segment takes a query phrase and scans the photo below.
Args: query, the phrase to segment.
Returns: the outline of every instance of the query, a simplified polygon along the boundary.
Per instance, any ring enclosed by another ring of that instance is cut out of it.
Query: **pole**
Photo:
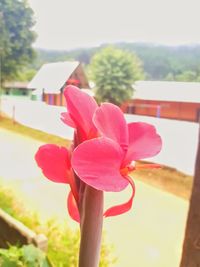
[[[182,257],[180,265],[180,267],[200,267],[200,129],[199,132],[199,137],[197,153],[195,168],[195,172],[192,192],[187,222],[183,247]]]
[[[2,48],[0,48],[0,119],[2,119],[2,57],[1,52],[2,54]]]

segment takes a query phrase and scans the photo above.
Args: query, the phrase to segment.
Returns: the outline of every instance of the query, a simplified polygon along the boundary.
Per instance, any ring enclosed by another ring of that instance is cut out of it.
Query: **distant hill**
[[[143,63],[143,67],[146,74],[146,79],[155,80],[169,80],[192,81],[200,81],[200,45],[185,45],[173,47],[153,44],[137,43],[125,43],[117,43],[113,45],[125,50],[133,52],[141,59]],[[71,59],[80,61],[88,66],[92,57],[98,50],[107,45],[107,44],[101,45],[103,46],[84,49],[77,49],[69,51],[64,51],[46,50],[38,49],[37,51],[38,55],[37,59],[32,66],[37,69],[43,64],[47,62],[62,61]]]

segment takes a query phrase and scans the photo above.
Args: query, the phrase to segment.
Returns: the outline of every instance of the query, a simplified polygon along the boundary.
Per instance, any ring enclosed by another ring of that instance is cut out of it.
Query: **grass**
[[[42,142],[47,143],[57,144],[61,146],[69,146],[71,143],[71,141],[65,139],[57,136],[55,135],[45,133],[39,130],[34,129],[20,124],[16,122],[14,122],[10,119],[5,117],[1,117],[0,120],[0,127],[11,131],[20,134],[25,135],[34,139]]]
[[[185,199],[189,199],[191,194],[192,187],[193,177],[180,172],[175,169],[165,166],[160,169],[145,169],[134,172],[134,178],[141,180],[144,182],[176,195],[180,197]],[[41,131],[33,129],[18,123],[13,124],[12,120],[8,118],[2,117],[0,121],[0,127],[27,136],[45,143],[50,143],[57,144],[63,146],[68,146],[72,143],[68,140],[64,139],[60,137],[45,133]]]
[[[165,166],[161,167],[163,168],[157,169],[144,169],[138,170],[134,172],[133,177],[146,183],[173,194],[184,199],[189,200],[190,198],[191,193],[192,189],[193,177],[185,174],[176,170],[176,169]]]

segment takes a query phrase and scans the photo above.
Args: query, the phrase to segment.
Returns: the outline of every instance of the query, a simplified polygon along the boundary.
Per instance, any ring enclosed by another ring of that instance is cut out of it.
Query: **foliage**
[[[52,266],[46,257],[44,252],[32,245],[28,245],[20,248],[15,246],[11,246],[9,249],[0,249],[0,263],[2,267],[36,267],[34,266],[43,267],[50,267]]]
[[[131,97],[133,93],[132,85],[134,81],[139,79],[143,79],[143,75],[142,66],[141,62],[136,55],[110,46],[103,49],[95,55],[92,59],[91,66],[90,65],[91,74],[96,85],[96,97],[100,102],[104,101],[113,103],[119,105],[123,102]]]
[[[182,81],[188,81],[188,79],[183,73],[190,71],[195,73],[195,76],[191,79],[189,81],[195,81],[199,80],[200,72],[200,45],[190,45],[174,46],[176,47],[171,46],[167,46],[151,44],[131,43],[122,43],[117,45],[123,49],[127,49],[132,52],[135,52],[142,61],[144,65],[144,70],[147,75],[147,79],[154,80],[167,80],[168,75],[171,76],[169,80]],[[178,76],[182,75],[182,77]]]
[[[69,51],[59,51],[51,50],[37,49],[37,55],[36,60],[29,66],[37,70],[38,69],[44,64],[50,62],[63,61],[72,60],[76,60],[81,62],[85,65],[88,65],[90,62],[91,58],[98,49],[96,48],[91,48],[87,49],[77,49]]]
[[[3,183],[1,181],[0,192],[0,207],[7,212],[12,216],[23,223],[28,227],[37,233],[42,233],[46,235],[48,239],[48,247],[47,256],[53,266],[58,267],[77,267],[78,256],[79,236],[79,232],[71,230],[65,220],[63,223],[59,222],[55,219],[51,219],[46,222],[42,222],[36,212],[31,211],[25,207],[14,192],[10,188],[3,186]],[[103,242],[101,254],[101,258],[100,267],[107,267],[112,266],[114,260],[111,254],[111,247],[104,242]]]
[[[34,56],[34,51],[31,46],[35,38],[35,33],[31,30],[34,24],[33,19],[33,11],[28,5],[26,0],[0,0],[0,37],[1,35],[0,44],[0,53],[1,61],[2,81],[9,80],[15,78],[17,74],[25,65],[33,60]]]
[[[174,47],[157,45],[155,44],[131,43],[118,43],[114,45],[123,50],[127,50],[131,53],[134,53],[142,61],[146,79],[155,80],[164,80],[187,81],[200,81],[200,45],[185,45]],[[65,60],[68,58],[81,61],[83,63],[87,66],[91,62],[91,58],[102,49],[106,45],[101,45],[103,46],[84,49],[77,49],[69,51],[60,51],[42,50],[38,50],[38,58],[36,62],[33,67],[37,69],[44,63],[54,61],[61,60]],[[194,72],[193,78],[190,74],[190,78],[188,80],[188,72]]]
[[[175,80],[180,81],[192,82],[195,81],[199,82],[200,80],[200,73],[198,73],[194,71],[186,70],[188,71],[183,71],[183,72],[175,76]]]
[[[23,68],[17,75],[16,77],[17,81],[29,81],[33,78],[37,71],[35,69],[29,68]]]

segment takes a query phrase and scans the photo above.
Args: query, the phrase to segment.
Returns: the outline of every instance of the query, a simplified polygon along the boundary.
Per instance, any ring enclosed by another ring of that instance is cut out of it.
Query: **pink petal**
[[[71,85],[70,85],[65,88],[64,93],[66,100],[66,101],[68,112],[70,116],[77,128],[80,128],[82,132],[84,132],[88,138],[88,135],[92,135],[96,133],[96,129],[93,123],[92,119],[95,111],[98,106],[96,102],[92,97],[85,93],[81,91],[81,89]]]
[[[80,223],[80,218],[79,211],[77,205],[77,204],[73,195],[71,191],[70,190],[67,200],[67,204],[68,212],[71,218],[77,222]]]
[[[135,193],[135,186],[133,180],[131,178],[127,177],[128,180],[132,188],[132,194],[130,198],[126,203],[119,205],[114,206],[105,211],[104,215],[105,217],[116,216],[124,213],[130,210],[132,206],[133,200]]]
[[[61,119],[64,123],[73,128],[76,128],[76,125],[75,125],[73,120],[71,118],[68,112],[64,112],[62,113],[61,114]]]
[[[94,121],[95,125],[101,134],[106,137],[110,138],[118,143],[124,151],[126,151],[128,146],[128,131],[127,124],[125,120],[124,115],[120,109],[120,108],[112,104],[108,103],[103,103],[96,111],[94,117]]]
[[[70,166],[70,158],[68,150],[63,147],[60,147],[53,144],[48,144],[40,147],[37,152],[35,156],[35,159],[38,165],[42,170],[44,175],[49,179],[54,182],[63,183],[69,183],[70,176],[69,171],[71,167]]]
[[[156,133],[156,130],[154,126],[146,123],[142,123],[138,122],[139,123],[132,123],[128,124],[129,136],[129,146],[125,161],[124,161],[123,165],[127,165],[125,164],[132,162],[130,161],[142,159],[154,156],[159,153],[161,149],[162,143],[160,136]]]
[[[128,184],[127,180],[122,177],[120,173],[120,167],[124,153],[118,144],[110,139],[108,138],[102,137],[86,141],[81,144],[74,150],[72,158],[72,166],[79,177],[82,181],[91,186],[99,190],[110,191],[120,191],[124,189]]]

